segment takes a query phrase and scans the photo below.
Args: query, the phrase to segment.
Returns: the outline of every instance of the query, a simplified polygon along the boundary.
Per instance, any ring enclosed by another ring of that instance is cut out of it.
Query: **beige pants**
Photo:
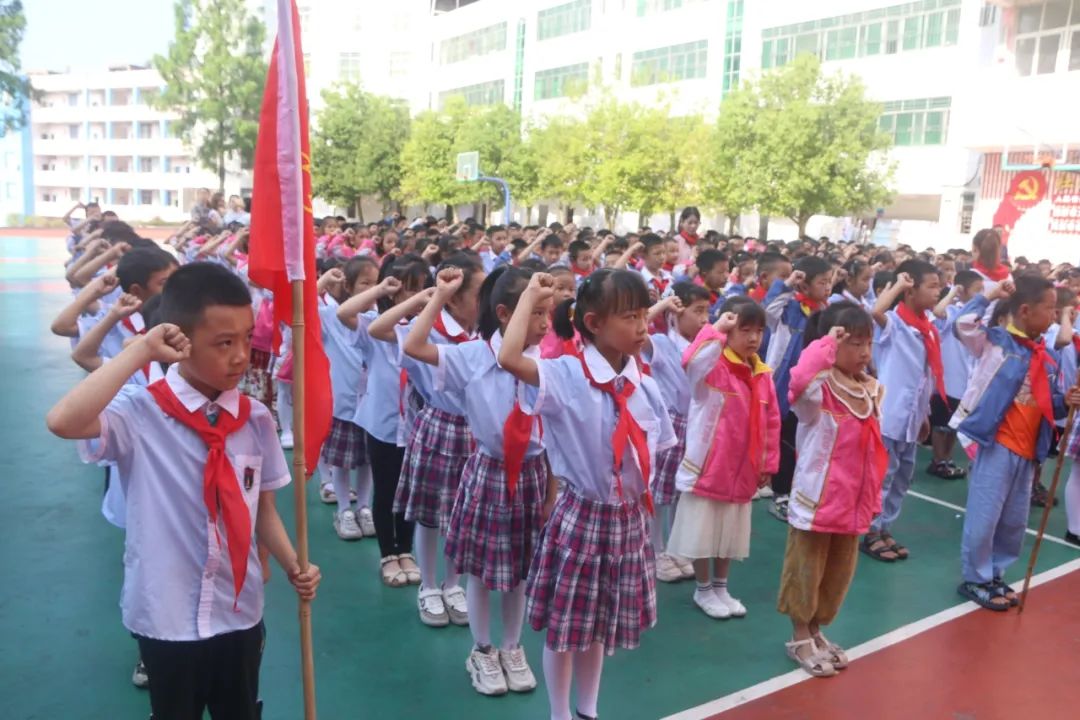
[[[806,531],[789,527],[777,607],[779,611],[798,623],[828,625],[834,620],[846,595],[855,571],[858,551],[858,536]]]

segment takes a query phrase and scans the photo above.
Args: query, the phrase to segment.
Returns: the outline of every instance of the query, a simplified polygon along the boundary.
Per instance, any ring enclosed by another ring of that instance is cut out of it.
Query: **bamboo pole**
[[[304,280],[293,280],[291,284],[292,296],[293,404],[293,430],[294,436],[293,477],[296,547],[298,565],[301,572],[306,572],[309,566],[308,529],[306,505],[305,428],[304,422],[305,392],[304,382],[305,370],[304,338],[305,332],[304,307]],[[316,710],[310,600],[300,599],[299,607],[300,639],[305,720],[316,720]]]
[[[1031,580],[1038,555],[1059,484],[1065,456],[1065,449],[1072,432],[1075,416],[1075,408],[1069,407],[1064,433],[1061,438],[1052,481],[1048,494],[1047,501],[1043,511],[1036,537],[1028,564],[1018,607],[1018,614],[1022,613],[1025,607]]]

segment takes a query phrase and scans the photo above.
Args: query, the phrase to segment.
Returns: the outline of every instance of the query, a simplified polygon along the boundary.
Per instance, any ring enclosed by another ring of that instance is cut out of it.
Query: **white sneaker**
[[[337,502],[336,494],[333,489],[332,483],[326,482],[321,485],[320,490],[320,500],[325,504],[336,504]]]
[[[282,433],[280,438],[281,442],[281,445],[284,450],[292,450],[294,446],[294,438],[292,433]]]
[[[466,597],[464,589],[459,585],[455,585],[442,590],[442,595],[449,617],[449,621],[454,624],[460,626],[468,625],[468,611]]]
[[[767,485],[759,488],[756,492],[753,499],[765,499],[774,497],[774,491]]]
[[[423,623],[431,627],[446,627],[449,623],[449,618],[443,602],[443,592],[437,588],[421,589],[418,594],[418,606],[420,618]]]
[[[681,568],[678,566],[670,555],[666,553],[662,553],[656,556],[656,576],[658,580],[669,583],[679,581],[683,579]]]
[[[508,688],[501,664],[499,652],[493,647],[486,652],[474,647],[466,660],[466,670],[470,674],[473,687],[481,694],[491,696],[507,694]]]
[[[722,589],[714,587],[713,591],[719,601],[725,605],[728,609],[731,617],[739,618],[744,617],[747,613],[745,606],[737,599],[731,596],[726,588]]]
[[[369,508],[365,507],[360,509],[357,515],[359,525],[364,537],[374,537],[376,533],[372,512]]]
[[[353,540],[360,539],[364,536],[357,522],[355,511],[348,509],[343,511],[335,513],[333,522],[334,528],[340,538],[344,540]]]
[[[715,619],[726,619],[731,616],[731,612],[727,605],[722,602],[711,589],[705,590],[698,589],[694,591],[693,599],[695,604],[708,616]]]
[[[147,670],[141,658],[137,663],[133,671],[132,678],[132,682],[134,686],[141,689],[145,689],[149,687],[149,678]]]
[[[691,579],[695,577],[695,573],[692,561],[690,559],[679,556],[672,555],[671,557],[673,562],[680,570],[683,579]]]
[[[536,679],[528,664],[524,649],[520,645],[510,650],[499,650],[499,658],[510,690],[514,692],[528,692],[534,690],[537,685]]]

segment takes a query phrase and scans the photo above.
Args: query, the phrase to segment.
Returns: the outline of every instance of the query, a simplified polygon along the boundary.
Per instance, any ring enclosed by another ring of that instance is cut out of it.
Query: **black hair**
[[[321,275],[333,269],[342,267],[343,263],[341,258],[335,257],[320,258],[316,262],[316,269],[318,274]]]
[[[872,285],[875,295],[880,295],[889,284],[895,282],[897,276],[893,271],[883,270],[875,273],[872,280]]]
[[[699,253],[696,264],[701,273],[708,273],[717,263],[728,263],[728,256],[722,251],[714,249],[707,249]]]
[[[773,272],[780,263],[786,263],[790,264],[790,260],[785,256],[779,253],[767,251],[760,254],[757,259],[757,274],[760,276]]]
[[[1054,289],[1053,283],[1048,279],[1034,273],[1025,272],[1014,276],[1013,281],[1015,286],[1015,290],[1008,300],[1009,310],[1015,315],[1023,305],[1028,305],[1040,302],[1046,291]]]
[[[569,244],[568,249],[569,257],[571,261],[576,261],[577,257],[583,252],[590,250],[591,246],[587,242],[580,240],[575,240]]]
[[[973,283],[983,279],[980,274],[972,270],[961,270],[956,273],[954,280],[954,284],[966,290],[970,288]]]
[[[696,218],[700,223],[701,216],[699,210],[693,206],[687,206],[681,212],[679,218],[678,225],[682,225],[686,221],[692,218]]]
[[[116,273],[120,286],[124,292],[130,292],[131,287],[137,284],[145,288],[151,276],[178,264],[176,259],[168,253],[155,246],[151,248],[142,247],[128,251],[118,260]]]
[[[344,264],[343,270],[346,288],[351,289],[354,285],[365,267],[370,267],[374,269],[378,272],[379,267],[375,260],[369,256],[354,256]]]
[[[1077,293],[1066,287],[1058,287],[1056,290],[1056,303],[1059,310],[1067,307],[1071,307],[1077,305]]]
[[[736,327],[740,328],[748,326],[765,328],[767,319],[764,308],[749,297],[741,295],[737,295],[726,298],[719,310],[720,315],[731,312],[736,315]]]
[[[642,236],[639,240],[643,246],[643,247],[646,252],[653,247],[664,244],[665,240],[655,233],[649,233]]]
[[[541,271],[545,271],[546,267],[545,263],[541,260],[536,258],[531,258],[518,263],[517,267],[530,270],[536,272]],[[557,267],[556,265],[551,267]]]
[[[687,307],[694,302],[700,300],[710,301],[711,297],[710,292],[704,287],[688,281],[682,281],[674,284],[671,289],[672,293],[681,301],[684,307]]]
[[[897,276],[906,273],[911,277],[916,288],[920,286],[924,281],[925,277],[932,274],[936,276],[940,273],[935,266],[927,262],[915,259],[903,261],[896,269]]]
[[[457,268],[461,270],[463,275],[463,281],[456,294],[459,295],[467,291],[472,285],[477,273],[483,272],[483,264],[476,253],[462,250],[451,254],[440,263],[438,267],[439,271],[446,268]]]
[[[799,259],[794,265],[794,270],[802,272],[805,276],[805,281],[809,283],[818,276],[823,275],[832,271],[832,266],[824,259],[814,256],[806,256]]]
[[[161,323],[161,310],[162,294],[158,294],[153,296],[141,304],[139,311],[143,318],[146,330],[149,330]]]
[[[513,311],[533,272],[522,268],[503,265],[496,269],[486,277],[480,288],[478,326],[481,336],[489,341],[500,328],[500,322],[495,308],[502,305]]]
[[[499,232],[506,231],[504,230],[508,229],[501,225],[492,225],[487,228],[486,233],[489,237]]]
[[[388,255],[381,266],[378,280],[380,282],[388,277],[393,277],[399,280],[403,287],[414,287],[419,283],[419,289],[424,289],[432,286],[434,282],[427,262],[419,255],[410,253],[400,256]],[[391,296],[378,298],[377,306],[379,313],[384,312],[395,304]]]
[[[553,276],[569,275],[573,275],[572,271],[568,266],[561,264],[557,264],[550,266],[546,271]],[[521,263],[519,267],[526,267],[526,263]],[[533,262],[539,262],[538,260]]]
[[[541,242],[540,246],[542,250],[552,247],[557,247],[561,250],[563,246],[561,239],[555,235],[547,235]],[[523,249],[528,244],[521,240]]]
[[[169,278],[164,286],[160,308],[160,320],[164,323],[173,323],[189,334],[200,320],[208,306],[251,307],[251,295],[245,283],[234,273],[219,265],[212,263],[199,262],[186,265],[177,269]]]
[[[803,338],[803,347],[807,346],[812,342],[828,334],[833,327],[841,327],[852,337],[861,339],[873,337],[873,321],[869,313],[860,304],[847,300],[830,304],[824,309],[814,313],[808,318],[807,325]]]
[[[982,245],[984,241],[989,240],[996,242],[1000,245],[1001,241],[1001,237],[997,230],[990,228],[985,228],[978,231],[974,236],[972,241],[972,245],[980,254],[982,250]]]
[[[647,287],[641,274],[631,270],[603,268],[594,272],[585,279],[578,288],[576,300],[566,300],[558,306],[553,315],[555,332],[563,339],[572,339],[575,328],[585,340],[594,341],[594,335],[584,324],[584,316],[591,312],[603,317],[623,312],[650,308],[651,301]]]

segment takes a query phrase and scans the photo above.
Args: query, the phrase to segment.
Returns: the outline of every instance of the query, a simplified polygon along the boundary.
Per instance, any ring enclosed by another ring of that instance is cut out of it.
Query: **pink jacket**
[[[677,489],[713,500],[732,503],[749,503],[756,492],[761,475],[775,473],[779,466],[780,419],[774,383],[770,369],[755,356],[752,367],[746,364],[731,351],[724,348],[726,338],[711,325],[706,325],[682,356],[690,383],[691,399],[688,417],[686,451],[676,475]],[[751,446],[750,427],[751,398],[755,394],[759,399],[760,458],[756,464],[752,462],[748,452]]]
[[[871,410],[862,417],[844,399],[852,395],[833,378],[832,369],[836,356],[837,344],[834,338],[827,336],[812,343],[804,349],[796,366],[792,369],[789,390],[791,406],[799,421],[796,445],[796,463],[788,515],[790,525],[800,530],[855,535],[867,533],[872,519],[881,512],[881,488],[887,467],[888,457],[881,440],[879,423],[880,405],[884,390],[873,378],[865,378],[862,384],[862,406]]]

